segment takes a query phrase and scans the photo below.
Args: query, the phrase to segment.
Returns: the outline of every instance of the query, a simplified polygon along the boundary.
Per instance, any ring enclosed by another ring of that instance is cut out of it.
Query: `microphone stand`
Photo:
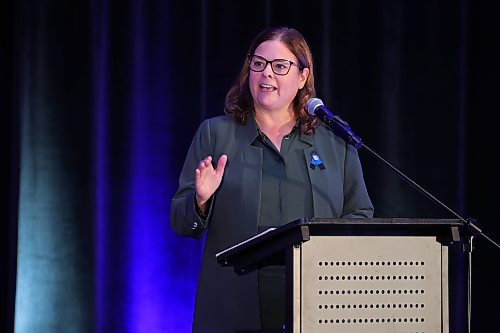
[[[356,135],[345,121],[338,116],[333,114],[326,108],[321,100],[317,98],[310,98],[307,103],[307,109],[310,114],[316,116],[325,123],[327,127],[349,144],[353,146],[358,150],[362,147],[394,171],[407,182],[416,189],[423,194],[429,199],[445,209],[462,222],[464,227],[467,240],[463,244],[462,252],[467,253],[468,258],[467,265],[467,325],[469,333],[471,329],[471,310],[472,296],[471,292],[472,284],[472,262],[473,240],[474,236],[481,236],[499,249],[500,245],[485,234],[482,231],[476,224],[476,220],[471,218],[465,219],[411,179],[394,166],[379,155],[363,143],[360,137]]]
[[[347,137],[343,136],[346,141],[357,149],[362,147],[394,171],[412,186],[425,195],[425,196],[445,209],[462,222],[466,230],[466,242],[463,243],[462,251],[467,254],[467,308],[467,324],[468,332],[470,333],[471,329],[472,287],[472,261],[473,241],[474,237],[478,235],[484,238],[499,249],[500,249],[500,245],[481,231],[482,230],[475,224],[477,223],[475,219],[465,219],[438,199],[411,179],[390,163],[383,158],[378,154],[363,143],[359,138],[354,135]]]

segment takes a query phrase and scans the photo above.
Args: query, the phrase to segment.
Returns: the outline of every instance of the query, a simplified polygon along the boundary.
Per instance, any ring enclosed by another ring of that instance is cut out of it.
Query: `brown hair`
[[[245,124],[249,116],[254,110],[253,100],[250,92],[248,79],[249,75],[249,68],[248,55],[252,55],[258,46],[266,41],[273,40],[277,40],[285,44],[292,53],[297,57],[299,69],[309,68],[309,75],[303,88],[299,90],[293,101],[294,113],[300,124],[301,133],[312,134],[317,126],[317,121],[316,117],[309,114],[306,109],[306,103],[311,98],[316,97],[314,82],[314,75],[312,54],[308,45],[305,39],[300,32],[292,28],[284,27],[273,27],[265,30],[258,34],[252,42],[248,52],[245,56],[242,68],[237,79],[226,95],[224,112],[228,115],[234,118],[237,123]]]

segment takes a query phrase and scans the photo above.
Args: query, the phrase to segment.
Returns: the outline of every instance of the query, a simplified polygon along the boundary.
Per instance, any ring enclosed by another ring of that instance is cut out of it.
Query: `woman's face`
[[[256,110],[263,111],[291,111],[293,101],[299,89],[303,88],[310,70],[306,68],[301,71],[297,66],[292,65],[287,75],[278,75],[274,73],[269,62],[261,73],[250,70],[249,77],[249,88],[254,101],[254,106]],[[282,42],[275,40],[270,40],[262,43],[256,48],[254,54],[270,61],[277,59],[283,59],[291,61],[295,64],[299,63],[294,54]]]

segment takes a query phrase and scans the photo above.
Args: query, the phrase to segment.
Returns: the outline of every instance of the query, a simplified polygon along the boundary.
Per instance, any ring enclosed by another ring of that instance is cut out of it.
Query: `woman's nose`
[[[273,73],[272,69],[272,65],[271,63],[267,63],[263,71],[262,70],[263,75],[267,77],[271,77]]]

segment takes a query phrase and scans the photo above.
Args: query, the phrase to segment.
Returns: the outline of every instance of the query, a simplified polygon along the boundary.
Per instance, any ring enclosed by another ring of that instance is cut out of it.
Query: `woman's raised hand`
[[[212,163],[212,156],[208,156],[201,161],[195,171],[195,182],[196,202],[202,213],[205,213],[206,203],[215,192],[220,185],[224,172],[227,161],[227,155],[221,155],[217,163],[216,169],[213,168]]]

